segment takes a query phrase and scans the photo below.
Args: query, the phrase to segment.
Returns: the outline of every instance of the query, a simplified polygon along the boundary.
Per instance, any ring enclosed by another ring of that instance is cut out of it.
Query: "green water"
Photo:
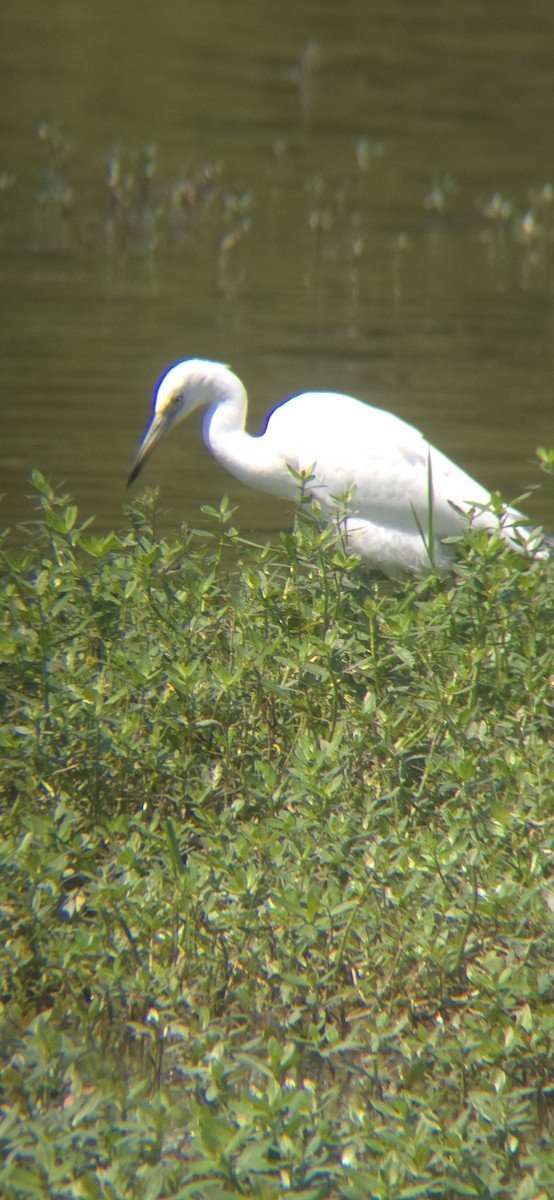
[[[343,3],[242,0],[155,4],[4,0],[1,17],[2,85],[0,164],[0,322],[2,345],[2,525],[30,517],[28,474],[33,465],[73,493],[84,515],[97,513],[99,528],[121,527],[128,465],[148,416],[154,383],[169,364],[188,355],[228,361],[243,378],[251,396],[250,428],[258,430],[269,407],[295,391],[322,387],[351,392],[407,417],[481,481],[512,498],[542,478],[534,463],[535,446],[554,443],[552,388],[554,204],[547,187],[554,182],[551,133],[554,115],[554,10],[549,0],[524,7],[516,0],[487,5],[463,0],[347,0]],[[159,450],[143,474],[145,483],[159,483],[168,526],[199,521],[199,506],[228,492],[239,504],[242,527],[264,532],[289,521],[283,505],[240,486],[211,460],[193,422]],[[525,503],[534,518],[554,525],[553,492],[546,487]],[[152,178],[140,188],[138,159],[146,146],[156,146]],[[106,184],[109,158],[120,164],[119,201]],[[36,136],[41,121],[50,125],[50,138]]]

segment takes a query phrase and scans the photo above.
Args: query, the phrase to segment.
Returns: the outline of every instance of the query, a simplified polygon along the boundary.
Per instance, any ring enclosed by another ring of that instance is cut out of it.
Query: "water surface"
[[[170,362],[197,355],[229,362],[245,381],[251,397],[250,429],[259,431],[268,408],[298,390],[324,387],[353,393],[411,420],[482,482],[512,498],[543,480],[533,458],[537,444],[554,444],[552,381],[554,181],[551,132],[554,121],[554,11],[549,0],[524,8],[515,0],[486,5],[468,0],[351,0],[342,3],[242,0],[136,6],[125,0],[81,3],[4,0],[0,19],[4,102],[1,109],[0,316],[2,335],[2,525],[30,517],[28,474],[33,465],[74,494],[83,515],[97,514],[98,528],[120,528],[129,462],[148,416],[153,385]],[[223,473],[201,445],[197,421],[162,445],[143,473],[144,482],[160,484],[167,528],[200,522],[199,506],[227,493],[240,504],[241,526],[264,532],[289,521],[287,506],[251,492]],[[554,525],[554,496],[548,482],[525,505],[535,519]]]

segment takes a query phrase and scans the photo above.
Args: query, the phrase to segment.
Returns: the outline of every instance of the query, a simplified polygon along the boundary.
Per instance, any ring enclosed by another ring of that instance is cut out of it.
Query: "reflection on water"
[[[35,465],[72,492],[84,513],[97,512],[100,527],[121,526],[127,468],[147,417],[151,391],[167,364],[194,355],[230,362],[246,383],[251,399],[250,426],[259,431],[268,408],[297,390],[326,387],[358,395],[408,418],[480,480],[511,498],[542,479],[533,460],[537,444],[554,444],[552,393],[552,260],[554,204],[550,138],[553,113],[554,9],[544,0],[522,14],[519,0],[506,0],[500,30],[494,11],[473,0],[392,0],[347,0],[342,6],[215,0],[194,7],[167,0],[137,11],[125,0],[69,7],[58,0],[48,5],[3,0],[8,92],[0,172],[0,301],[3,336],[2,481],[4,524],[29,517],[27,473]],[[265,531],[288,519],[278,501],[254,494],[223,474],[202,446],[194,423],[161,448],[144,481],[160,484],[168,525],[199,522],[199,505],[228,493],[239,502],[242,526]],[[554,524],[554,501],[547,485],[525,505],[537,519]]]

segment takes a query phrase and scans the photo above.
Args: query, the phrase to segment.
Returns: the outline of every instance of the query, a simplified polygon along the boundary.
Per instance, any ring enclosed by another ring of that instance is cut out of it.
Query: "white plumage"
[[[246,433],[247,395],[241,380],[223,364],[193,359],[172,366],[162,379],[155,394],[153,415],[139,446],[128,483],[134,481],[150,452],[168,430],[198,407],[204,407],[203,438],[216,459],[237,478],[253,487],[283,498],[298,499],[303,486],[297,476],[307,479],[303,489],[318,500],[326,520],[339,512],[349,545],[372,565],[391,575],[428,570],[432,563],[441,570],[453,560],[454,548],[443,540],[460,535],[468,521],[487,529],[500,528],[505,539],[533,547],[533,535],[519,511],[506,508],[500,518],[487,508],[491,500],[489,492],[424,439],[418,430],[394,415],[344,394],[313,391],[294,396],[273,410],[260,437]]]

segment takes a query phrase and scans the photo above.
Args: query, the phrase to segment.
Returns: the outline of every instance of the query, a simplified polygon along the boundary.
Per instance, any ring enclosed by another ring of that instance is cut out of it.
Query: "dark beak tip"
[[[128,489],[134,482],[138,476],[141,470],[142,464],[136,463],[133,467],[129,475],[126,485]]]

